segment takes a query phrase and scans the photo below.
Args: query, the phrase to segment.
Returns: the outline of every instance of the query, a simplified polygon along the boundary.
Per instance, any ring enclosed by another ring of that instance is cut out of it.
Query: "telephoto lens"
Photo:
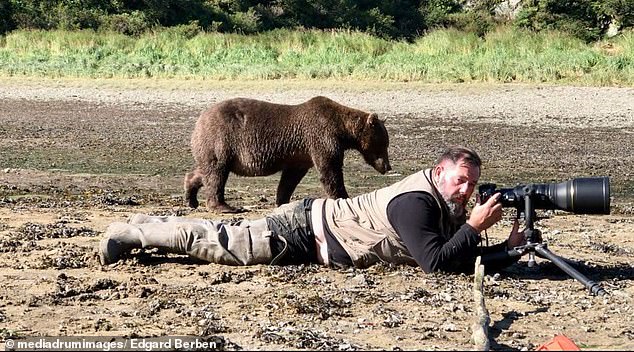
[[[479,189],[481,200],[483,202],[495,193],[500,193],[499,202],[505,207],[514,207],[518,209],[523,209],[525,204],[524,199],[526,195],[530,195],[534,209],[562,210],[578,214],[610,214],[610,186],[608,177],[584,177],[558,183],[519,185],[513,188],[496,189],[496,184],[482,184]]]

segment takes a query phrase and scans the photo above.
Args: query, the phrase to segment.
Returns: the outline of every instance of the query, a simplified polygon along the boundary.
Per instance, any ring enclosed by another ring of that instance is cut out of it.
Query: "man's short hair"
[[[446,149],[440,156],[436,164],[439,164],[446,160],[450,160],[455,164],[460,161],[462,161],[466,163],[476,167],[481,168],[482,163],[481,159],[475,151],[471,149],[466,147],[457,146],[453,146]]]

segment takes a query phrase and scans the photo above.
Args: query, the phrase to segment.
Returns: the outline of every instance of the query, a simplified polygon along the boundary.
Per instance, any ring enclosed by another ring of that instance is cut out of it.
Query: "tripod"
[[[540,230],[534,228],[534,223],[536,219],[536,213],[533,203],[533,199],[535,195],[535,188],[531,185],[527,185],[525,189],[524,198],[524,215],[526,226],[524,233],[526,240],[526,244],[508,251],[508,254],[513,257],[522,255],[528,253],[529,257],[527,265],[531,268],[535,263],[535,253],[541,257],[549,260],[563,271],[583,284],[593,295],[604,295],[608,293],[597,283],[589,279],[581,273],[572,267],[561,257],[558,256],[548,249],[546,244],[541,242],[541,234]],[[518,217],[520,211],[518,208]]]

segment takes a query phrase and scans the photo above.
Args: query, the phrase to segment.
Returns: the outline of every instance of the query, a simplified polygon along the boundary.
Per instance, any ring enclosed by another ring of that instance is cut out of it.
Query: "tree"
[[[0,35],[1,35],[14,29],[16,24],[13,22],[13,8],[11,2],[8,0],[0,0]]]

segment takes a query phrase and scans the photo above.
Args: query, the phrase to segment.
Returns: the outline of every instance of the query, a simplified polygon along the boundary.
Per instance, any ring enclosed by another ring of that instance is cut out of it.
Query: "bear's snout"
[[[382,174],[384,174],[392,169],[388,161],[382,158],[378,158],[374,163],[373,167],[379,172]]]

